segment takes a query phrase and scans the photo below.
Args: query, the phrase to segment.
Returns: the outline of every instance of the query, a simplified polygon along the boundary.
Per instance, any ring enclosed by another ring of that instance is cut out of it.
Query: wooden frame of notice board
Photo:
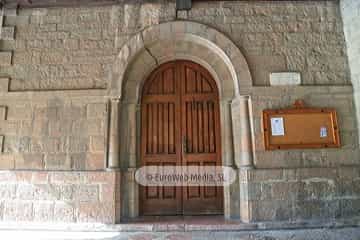
[[[314,108],[304,107],[303,100],[297,100],[295,103],[293,108],[273,110],[263,110],[263,127],[265,146],[265,150],[288,149],[321,148],[336,148],[341,146],[340,141],[336,110],[332,108]]]

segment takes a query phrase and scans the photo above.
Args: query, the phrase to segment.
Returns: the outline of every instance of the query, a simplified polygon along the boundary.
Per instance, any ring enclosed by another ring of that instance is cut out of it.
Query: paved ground
[[[211,240],[219,239],[224,240],[230,240],[234,239],[239,240],[360,240],[360,228],[341,228],[337,229],[317,229],[295,230],[258,231],[218,232],[203,232],[199,231],[191,232],[113,232],[74,232],[52,231],[34,231],[0,230],[0,240],[15,240],[19,239],[34,240],[114,240],[167,240],[198,240],[202,239]]]

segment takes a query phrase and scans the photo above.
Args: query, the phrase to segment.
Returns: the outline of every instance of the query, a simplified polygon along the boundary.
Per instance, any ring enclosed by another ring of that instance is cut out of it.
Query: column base
[[[119,167],[107,167],[105,170],[105,171],[110,172],[117,171],[121,171],[121,168]]]

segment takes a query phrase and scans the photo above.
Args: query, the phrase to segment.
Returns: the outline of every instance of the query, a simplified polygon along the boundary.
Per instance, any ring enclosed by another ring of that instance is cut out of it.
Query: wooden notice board
[[[340,146],[339,130],[337,120],[336,110],[331,108],[312,108],[304,107],[303,101],[299,100],[294,103],[294,108],[274,110],[263,110],[263,125],[265,145],[265,150],[286,149],[317,148],[335,148]]]

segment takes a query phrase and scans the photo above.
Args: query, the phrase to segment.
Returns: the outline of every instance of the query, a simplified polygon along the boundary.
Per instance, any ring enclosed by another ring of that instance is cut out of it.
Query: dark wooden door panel
[[[147,103],[143,105],[143,117],[145,121],[145,131],[146,155],[154,155],[171,154],[175,154],[175,126],[174,122],[176,113],[175,112],[175,102],[167,102],[165,103],[159,102],[157,103]]]
[[[180,90],[176,75],[177,71],[175,63],[168,63],[163,65],[155,71],[144,85],[142,97],[142,127],[142,132],[141,157],[143,166],[176,166],[181,164],[180,120]],[[141,212],[145,215],[175,215],[182,214],[182,195],[181,188],[177,187],[167,187],[157,186],[155,187],[141,187],[140,192],[141,203],[140,208]]]
[[[183,143],[185,145],[182,157],[182,161],[183,165],[195,167],[208,166],[221,166],[220,151],[220,130],[218,92],[215,82],[209,74],[199,65],[186,62],[180,63],[182,77],[181,88],[181,101],[182,131]],[[198,214],[219,214],[222,212],[223,192],[221,187],[199,186],[183,187],[183,212],[185,215]]]
[[[187,61],[175,61],[162,65],[154,71],[144,85],[142,97],[141,156],[143,166],[179,166],[186,165],[194,167],[207,166],[221,166],[220,154],[219,103],[218,91],[215,82],[206,70],[197,64]],[[223,206],[223,192],[221,187],[188,186],[180,187],[141,187],[140,192],[141,204],[140,208],[143,215],[212,214],[221,214]]]

